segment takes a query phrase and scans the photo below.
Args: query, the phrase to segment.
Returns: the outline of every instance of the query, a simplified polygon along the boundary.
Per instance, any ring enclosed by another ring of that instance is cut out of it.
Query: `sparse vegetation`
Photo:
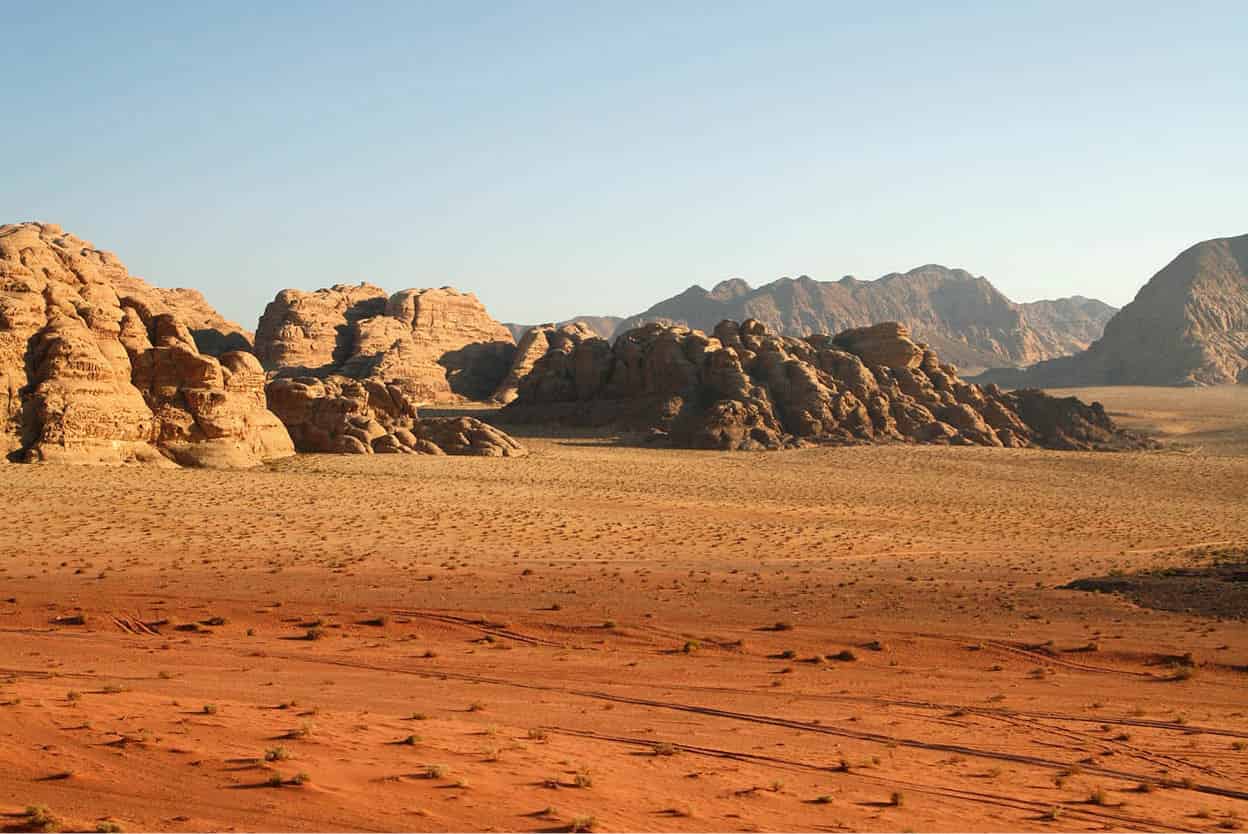
[[[25,824],[33,831],[50,831],[58,825],[58,820],[46,805],[32,805],[26,807],[25,812],[26,819]]]

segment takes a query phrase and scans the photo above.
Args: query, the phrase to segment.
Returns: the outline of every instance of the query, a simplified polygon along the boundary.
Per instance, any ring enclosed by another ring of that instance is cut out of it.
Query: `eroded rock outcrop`
[[[545,324],[530,328],[519,341],[509,371],[490,399],[504,405],[514,400],[518,395],[520,385],[532,370],[535,364],[552,349],[561,350],[577,344],[586,339],[595,337],[596,333],[580,321],[561,325]]]
[[[711,449],[776,449],[811,443],[913,442],[1018,447],[1034,445],[1075,449],[1135,448],[1149,445],[1145,439],[1117,429],[1098,405],[1051,398],[1039,392],[1003,393],[998,387],[969,384],[958,378],[957,367],[941,363],[933,351],[910,339],[906,327],[893,322],[849,331],[836,336],[814,335],[800,339],[773,335],[757,320],[720,322],[711,335],[687,328],[650,324],[619,335],[613,346],[599,338],[569,337],[552,346],[519,384],[517,398],[502,411],[502,420],[517,422],[559,422],[643,431],[668,436],[675,446]]]
[[[0,416],[0,444],[7,460],[30,462],[117,463],[143,462],[231,467],[248,466],[293,454],[293,445],[283,425],[265,408],[264,371],[251,354],[227,351],[216,357],[200,351],[194,333],[169,302],[169,291],[161,291],[132,276],[114,255],[97,249],[51,224],[26,223],[0,226]]]
[[[474,295],[447,288],[401,291],[389,296],[378,286],[340,285],[311,292],[285,289],[267,306],[258,326],[255,339],[256,352],[265,368],[280,376],[336,376],[400,385],[409,399],[420,402],[446,402],[488,399],[508,372],[516,346],[509,330],[491,317]]]
[[[474,418],[420,418],[415,405],[399,384],[386,384],[373,379],[361,381],[335,375],[324,378],[312,377],[276,378],[267,387],[269,406],[287,427],[298,451],[367,454],[375,453],[440,454],[513,457],[525,455],[525,450],[508,435]]]

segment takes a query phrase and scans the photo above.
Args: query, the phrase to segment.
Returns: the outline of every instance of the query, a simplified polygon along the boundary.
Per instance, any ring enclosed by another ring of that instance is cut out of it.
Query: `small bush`
[[[577,815],[570,821],[569,828],[569,832],[592,832],[596,824],[595,818],[590,815]]]
[[[26,823],[32,830],[39,831],[47,831],[53,828],[57,825],[57,819],[52,813],[47,806],[41,805],[32,805],[25,808]]]
[[[284,761],[290,759],[290,753],[284,747],[279,746],[266,750],[264,756],[265,761],[270,762]]]

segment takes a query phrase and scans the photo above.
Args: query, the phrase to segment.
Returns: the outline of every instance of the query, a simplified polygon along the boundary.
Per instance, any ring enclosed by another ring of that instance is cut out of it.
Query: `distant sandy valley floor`
[[[522,459],[304,456],[257,471],[0,467],[0,830],[729,830],[1235,830],[1248,823],[1248,625],[1243,617],[1145,609],[1122,595],[1062,589],[1067,582],[1238,559],[1248,547],[1248,386],[1214,389],[1077,389],[1128,425],[1158,433],[1163,450],[1118,454],[903,446],[820,448],[780,453],[708,453],[619,445],[607,437],[520,436],[533,455]]]

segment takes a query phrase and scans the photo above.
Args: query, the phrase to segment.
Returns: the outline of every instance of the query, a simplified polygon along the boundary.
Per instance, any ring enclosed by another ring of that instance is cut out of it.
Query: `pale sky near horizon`
[[[498,319],[528,323],[592,314],[631,315],[692,285],[740,276],[756,286],[784,276],[873,278],[934,261],[985,276],[1016,302],[1082,293],[1121,306],[1179,251],[1202,239],[1248,233],[1248,14],[1241,3],[889,3],[778,2],[732,3],[236,3],[13,3],[4,5],[6,92],[0,132],[0,222],[52,221],[120,256],[132,272],[158,285],[198,287],[222,313],[250,328],[277,289],[369,280],[391,290],[448,284],[475,292]]]

